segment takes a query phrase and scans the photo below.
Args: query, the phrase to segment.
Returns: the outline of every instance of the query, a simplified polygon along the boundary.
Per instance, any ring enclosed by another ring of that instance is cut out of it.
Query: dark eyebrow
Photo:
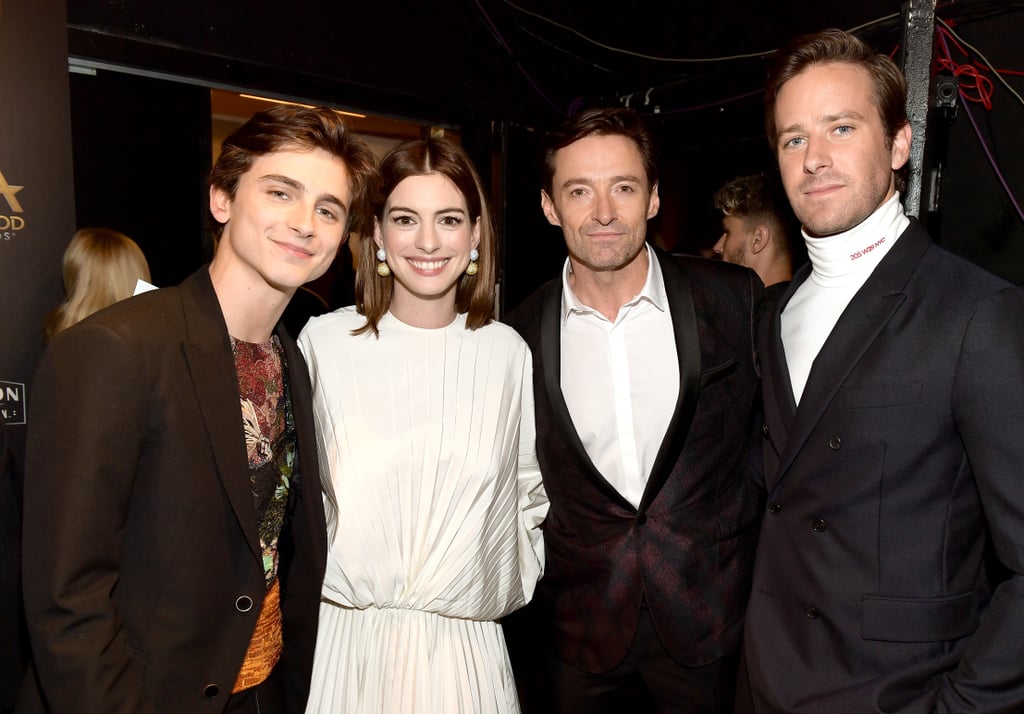
[[[840,120],[847,119],[863,120],[865,117],[858,112],[850,110],[850,111],[841,112],[823,117],[824,122],[829,123]]]
[[[564,189],[574,184],[592,185],[594,181],[588,178],[577,177],[566,179],[559,188]],[[632,175],[618,175],[609,178],[611,183],[629,182],[636,183],[643,183],[639,177]]]
[[[300,182],[288,176],[277,174],[269,174],[260,177],[258,180],[261,182],[275,182],[284,184],[297,190],[304,190],[304,185]]]
[[[837,113],[826,115],[819,118],[815,123],[822,124],[827,124],[846,119],[850,119],[864,121],[864,116],[858,112],[854,111],[845,111]],[[798,132],[804,129],[803,123],[796,123],[778,130],[779,135]]]
[[[402,212],[411,213],[419,215],[417,210],[403,206],[399,206],[389,206],[387,213],[390,214],[396,212]]]
[[[450,213],[455,212],[463,214],[467,214],[466,210],[460,207],[452,207],[448,208],[443,208],[433,212],[436,214]],[[389,214],[397,211],[411,213],[419,215],[418,211],[414,209],[401,206],[391,206],[388,210]]]
[[[317,198],[320,201],[334,204],[340,209],[347,212],[347,206],[338,198],[331,194],[323,194]]]
[[[285,175],[275,174],[269,174],[260,177],[257,181],[268,183],[274,182],[283,184],[299,192],[304,191],[305,187],[303,183]],[[344,210],[348,210],[343,202],[332,194],[324,194],[318,197],[318,201],[322,201],[332,203]]]

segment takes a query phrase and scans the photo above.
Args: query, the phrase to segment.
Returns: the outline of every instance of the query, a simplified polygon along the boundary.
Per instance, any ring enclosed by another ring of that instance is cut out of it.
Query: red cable
[[[960,94],[967,101],[981,104],[988,110],[992,109],[992,97],[994,86],[993,81],[983,73],[988,69],[973,63],[957,64],[948,53],[945,57],[939,57],[936,61],[938,69],[948,71],[958,78]],[[953,44],[964,56],[969,57],[969,54],[945,28],[939,27],[939,30],[947,41]]]

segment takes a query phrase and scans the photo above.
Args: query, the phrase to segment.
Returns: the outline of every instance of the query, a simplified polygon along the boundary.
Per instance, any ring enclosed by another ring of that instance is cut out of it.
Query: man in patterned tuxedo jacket
[[[538,455],[551,504],[545,527],[547,566],[533,620],[549,618],[554,654],[553,691],[537,697],[537,679],[522,677],[524,709],[590,713],[630,711],[729,712],[757,531],[759,499],[750,477],[749,445],[759,401],[754,349],[756,316],[762,293],[761,281],[747,268],[696,258],[675,258],[646,245],[646,223],[658,213],[660,200],[652,137],[636,113],[625,108],[585,111],[553,136],[545,157],[547,173],[540,203],[549,222],[563,229],[569,256],[561,275],[526,300],[508,319],[533,348]],[[545,640],[524,641],[509,627],[515,661],[540,660]]]

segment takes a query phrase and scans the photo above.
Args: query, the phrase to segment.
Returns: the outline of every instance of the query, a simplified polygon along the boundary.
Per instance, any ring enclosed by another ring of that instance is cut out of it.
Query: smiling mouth
[[[302,247],[279,241],[277,244],[290,254],[302,257],[311,257],[314,253]]]
[[[450,260],[450,258],[444,258],[446,259],[431,261],[423,261],[411,259],[407,259],[410,265],[418,270],[425,271],[434,271],[439,270],[445,266]]]

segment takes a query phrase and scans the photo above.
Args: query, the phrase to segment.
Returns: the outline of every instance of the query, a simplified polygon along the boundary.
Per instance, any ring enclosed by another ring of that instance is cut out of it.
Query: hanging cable
[[[993,73],[996,79],[1024,106],[1024,99],[1005,79],[1000,71],[996,69],[983,53],[964,39],[945,21],[937,17],[936,21],[941,27],[957,44],[959,50],[967,57],[968,53],[962,47],[970,49]],[[947,46],[947,56],[949,55]]]
[[[998,163],[984,138],[971,109],[968,101],[981,101],[979,99],[969,98],[961,86],[960,94],[966,101],[962,104],[978,140],[998,180],[1016,211],[1022,222],[1024,222],[1024,212],[999,167]],[[940,32],[938,37],[944,56],[944,60],[953,65],[952,57],[945,33]],[[948,30],[950,29],[942,20],[938,21]],[[971,48],[978,56],[984,58],[976,49]],[[953,34],[953,38],[959,40],[960,38]],[[990,67],[991,65],[988,61],[984,60]],[[985,107],[990,108],[990,104]]]

